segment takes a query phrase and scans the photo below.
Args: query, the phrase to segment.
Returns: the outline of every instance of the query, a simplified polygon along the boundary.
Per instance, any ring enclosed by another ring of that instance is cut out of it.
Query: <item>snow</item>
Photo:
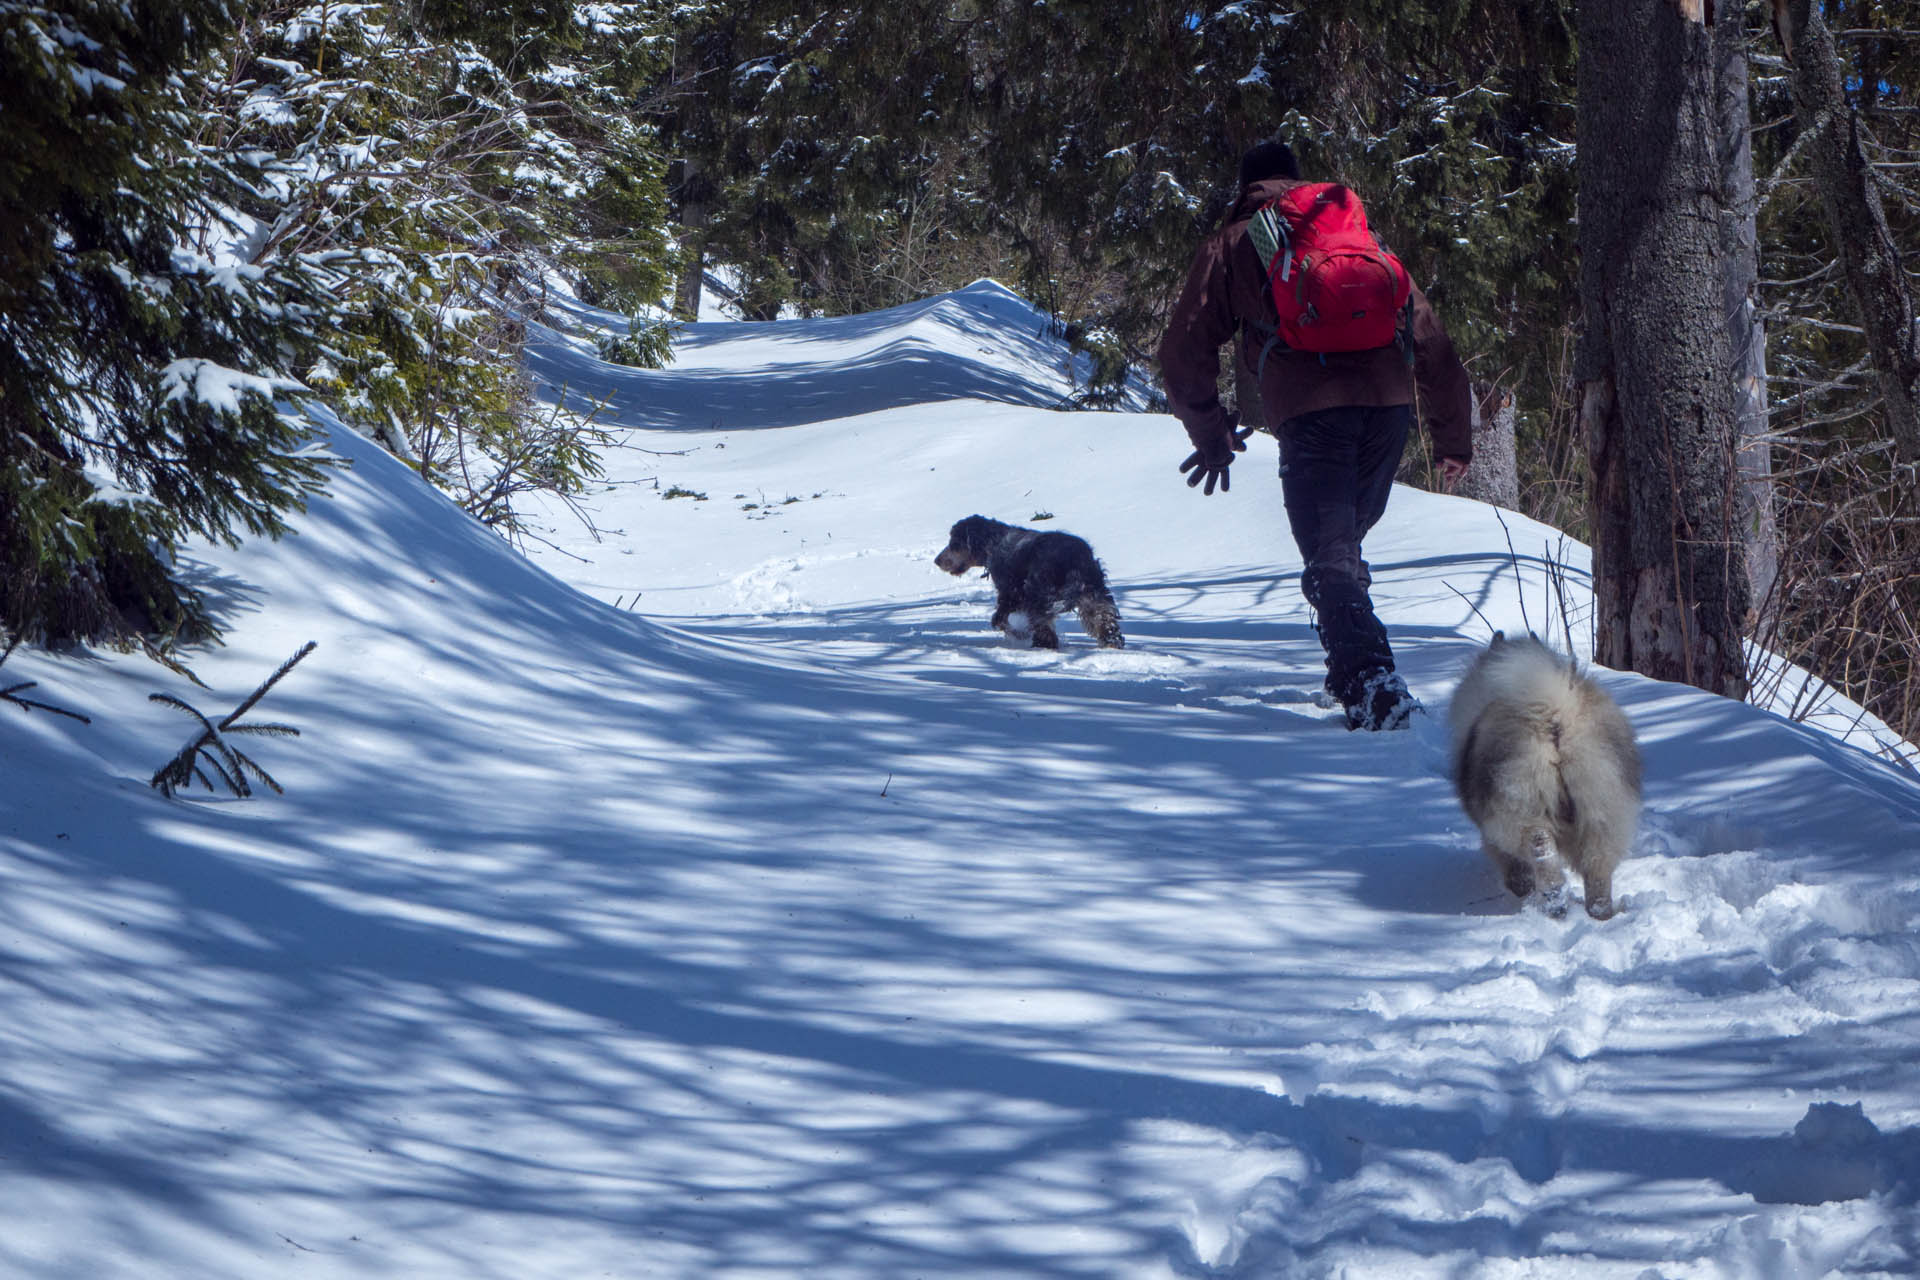
[[[201,403],[224,415],[238,415],[248,398],[270,401],[285,391],[298,389],[300,384],[289,379],[264,377],[223,366],[202,357],[174,359],[161,369],[160,384],[164,404],[182,401]]]
[[[278,87],[269,86],[253,90],[241,105],[238,113],[240,122],[244,124],[257,123],[269,126],[291,126],[297,124],[299,117],[293,105]],[[264,64],[273,61],[269,59],[260,59]]]
[[[1635,722],[1649,764],[1646,814],[1609,921],[1553,920],[1507,900],[1446,784],[1439,712],[1489,625],[1562,634],[1547,558],[1565,562],[1576,637],[1587,612],[1584,550],[1514,513],[1403,488],[1368,546],[1379,601],[1410,682],[1435,713],[1406,734],[1349,735],[1313,697],[1321,672],[1266,441],[1254,441],[1231,493],[1203,499],[1175,471],[1187,442],[1166,416],[1055,411],[1073,391],[1068,358],[1021,299],[989,283],[865,318],[689,325],[670,370],[632,371],[595,360],[593,337],[627,321],[581,308],[540,339],[533,367],[552,395],[595,399],[620,440],[587,528],[556,510],[523,558],[379,450],[336,427],[333,446],[353,461],[282,542],[196,548],[189,570],[218,600],[228,643],[185,656],[207,689],[137,656],[13,653],[0,675],[93,724],[0,706],[9,739],[0,844],[1,1275],[32,1277],[1143,1277],[1795,1277],[1915,1274],[1920,1153],[1920,788],[1867,749],[1878,726],[1831,731],[1630,674],[1598,673]],[[1012,647],[989,629],[990,588],[931,565],[951,521],[974,511],[1087,536],[1113,576],[1129,647],[1100,651],[1066,618],[1058,654]],[[286,796],[163,798],[146,784],[183,729],[157,690],[223,716],[307,639],[319,644],[249,715],[302,730],[247,744]]]

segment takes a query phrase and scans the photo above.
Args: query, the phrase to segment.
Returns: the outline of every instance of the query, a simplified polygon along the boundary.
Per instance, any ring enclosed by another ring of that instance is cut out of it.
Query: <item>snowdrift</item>
[[[670,370],[627,370],[592,359],[592,311],[546,333],[533,365],[552,396],[591,396],[624,440],[587,527],[557,511],[524,558],[351,434],[332,434],[351,466],[282,543],[201,549],[194,571],[220,598],[229,643],[189,659],[205,690],[141,658],[13,655],[3,673],[93,724],[0,707],[8,739],[0,849],[2,1274],[36,1277],[564,1277],[1912,1275],[1920,1153],[1920,789],[1841,736],[1676,687],[1604,672],[1647,752],[1648,807],[1609,922],[1551,921],[1506,899],[1447,788],[1437,712],[1488,625],[1560,633],[1543,561],[1569,566],[1578,634],[1584,550],[1515,514],[1403,489],[1369,547],[1382,614],[1433,718],[1406,735],[1348,735],[1313,697],[1321,671],[1268,452],[1249,450],[1230,495],[1200,498],[1176,474],[1185,438],[1167,417],[1053,411],[1073,392],[1069,362],[1025,303],[990,284],[851,320],[693,326]],[[951,521],[974,511],[1087,536],[1112,575],[1130,647],[1097,652],[1068,620],[1059,654],[1011,648],[987,627],[991,589],[931,565]],[[260,707],[303,736],[252,744],[286,796],[161,798],[145,782],[191,727],[154,689],[223,713],[307,639],[319,646]]]

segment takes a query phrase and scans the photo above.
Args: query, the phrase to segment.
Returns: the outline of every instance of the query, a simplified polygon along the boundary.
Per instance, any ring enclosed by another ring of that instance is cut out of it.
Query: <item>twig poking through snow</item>
[[[1444,583],[1468,605],[1469,609],[1487,626],[1490,636],[1497,633],[1497,630],[1479,607],[1463,592],[1456,586],[1450,582]]]
[[[18,696],[21,690],[36,687],[38,681],[24,681],[0,689],[0,700],[11,702],[25,710],[36,708],[91,724],[90,717],[34,699]],[[0,665],[4,663],[21,641],[16,638],[8,643],[4,651],[0,653]]]

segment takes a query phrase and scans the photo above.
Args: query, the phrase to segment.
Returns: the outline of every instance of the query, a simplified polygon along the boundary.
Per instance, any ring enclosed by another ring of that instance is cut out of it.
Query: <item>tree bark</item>
[[[1712,38],[1699,0],[1579,0],[1578,173],[1583,330],[1576,371],[1584,387],[1581,417],[1593,469],[1596,659],[1605,664],[1743,699],[1750,685],[1742,637],[1750,609],[1750,585],[1740,524],[1733,402],[1727,385],[1732,353],[1722,303],[1721,187]]]
[[[676,319],[691,322],[698,320],[704,275],[704,255],[693,233],[683,230],[681,245],[681,268],[676,285],[673,312]]]
[[[1820,8],[1808,0],[1772,0],[1775,31],[1791,66],[1791,84],[1797,122],[1802,132],[1814,134],[1808,155],[1849,291],[1859,312],[1881,391],[1888,426],[1901,460],[1920,460],[1920,333],[1916,332],[1914,298],[1860,139],[1860,119],[1846,99],[1839,55]]]
[[[697,162],[690,158],[682,161],[680,223],[680,270],[676,283],[672,314],[679,320],[693,322],[698,320],[704,274],[704,229],[708,214],[703,178]]]
[[[1722,189],[1725,193],[1720,234],[1724,264],[1722,300],[1731,349],[1731,378],[1736,436],[1740,443],[1737,456],[1744,504],[1740,523],[1745,537],[1752,595],[1760,611],[1773,609],[1780,554],[1769,443],[1765,327],[1758,310],[1758,266],[1757,199],[1752,161],[1748,47],[1742,3],[1719,5],[1712,24]]]
[[[1512,395],[1499,387],[1476,388],[1472,401],[1473,423],[1472,443],[1473,457],[1470,466],[1455,490],[1456,494],[1510,509],[1518,509],[1519,501],[1515,431],[1516,409]]]

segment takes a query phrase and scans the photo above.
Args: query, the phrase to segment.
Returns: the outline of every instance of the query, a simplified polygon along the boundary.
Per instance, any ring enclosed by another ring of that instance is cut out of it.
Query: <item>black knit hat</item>
[[[1245,152],[1240,161],[1239,180],[1241,188],[1264,179],[1278,177],[1298,179],[1301,174],[1295,157],[1287,143],[1274,140],[1259,143]]]

